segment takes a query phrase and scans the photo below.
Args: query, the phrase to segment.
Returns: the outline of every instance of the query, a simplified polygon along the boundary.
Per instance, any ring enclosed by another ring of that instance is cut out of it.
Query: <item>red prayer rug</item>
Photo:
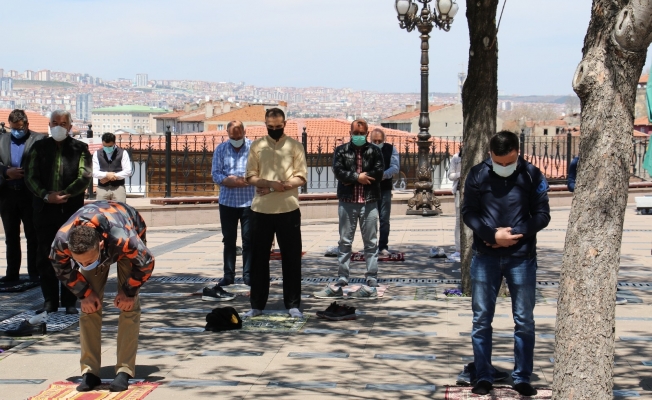
[[[121,400],[138,400],[143,399],[157,387],[160,383],[144,382],[135,383],[129,385],[129,389],[123,392],[109,392],[109,384],[103,384],[99,386],[99,389],[87,392],[76,392],[77,383],[64,381],[54,383],[48,388],[37,395],[29,398],[32,400],[98,400],[102,399]]]
[[[535,396],[522,396],[508,386],[494,386],[493,390],[487,395],[482,395],[472,394],[472,386],[446,386],[445,400],[548,400],[552,398],[552,389],[541,389],[537,388],[538,394]]]

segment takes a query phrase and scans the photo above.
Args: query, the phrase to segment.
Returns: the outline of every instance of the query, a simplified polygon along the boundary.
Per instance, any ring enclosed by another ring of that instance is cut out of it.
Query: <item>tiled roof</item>
[[[640,77],[639,81],[639,84],[647,84],[649,76],[649,74],[644,74]]]
[[[420,110],[409,112],[403,112],[389,117],[382,120],[382,122],[402,120],[409,120],[418,117],[420,114]],[[443,105],[433,105],[429,107],[429,113],[453,106],[449,104]]]
[[[174,112],[157,115],[152,118],[156,119],[174,119],[191,113],[188,113],[184,111],[176,111]]]
[[[548,121],[544,121],[536,122],[537,125],[544,126],[567,127],[568,125],[567,121],[563,120],[550,120]]]
[[[651,125],[649,120],[647,116],[643,116],[634,120],[634,126],[646,126]]]
[[[344,143],[349,141],[350,133],[350,122],[345,120],[323,118],[325,119],[292,119],[287,121],[285,132],[288,136],[301,141],[304,126],[308,135],[309,153],[331,152],[331,148],[338,144],[338,140]],[[182,151],[186,148],[190,151],[202,151],[206,148],[210,149],[228,139],[227,131],[210,131],[194,134],[172,135],[173,151]],[[120,137],[118,144],[125,147],[131,146],[135,149],[151,149],[156,151],[165,149],[165,136],[149,136],[143,135],[141,136]],[[369,125],[369,132],[378,127],[385,132],[388,142],[398,146],[401,152],[405,151],[405,146],[414,147],[411,151],[416,151],[416,134],[409,133],[397,130],[384,128],[376,125]],[[435,137],[432,139],[434,147],[444,152],[447,145],[451,153],[458,151],[451,141]],[[246,129],[247,137],[253,140],[266,135],[267,131],[265,126],[251,126]]]
[[[37,113],[29,111],[25,111],[29,122],[29,129],[35,132],[46,134],[48,134],[49,120],[48,118]],[[8,120],[9,114],[14,110],[6,109],[0,109],[0,122],[5,122],[6,129],[9,130],[9,125]]]
[[[636,137],[648,137],[651,136],[647,134],[637,130],[634,130],[633,132],[633,136]]]
[[[202,122],[206,120],[206,114],[205,110],[201,109],[197,109],[183,116],[178,117],[178,121],[181,122]]]
[[[234,120],[246,122],[265,122],[265,113],[266,111],[264,105],[250,105],[245,107],[222,114],[214,116],[205,121],[234,121]]]

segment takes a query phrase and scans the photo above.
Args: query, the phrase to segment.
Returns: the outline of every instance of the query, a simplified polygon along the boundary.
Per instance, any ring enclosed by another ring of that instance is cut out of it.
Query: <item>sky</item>
[[[3,55],[0,67],[6,70],[44,69],[85,73],[105,79],[134,78],[137,73],[148,73],[150,79],[179,79],[240,82],[268,87],[279,86],[306,87],[317,86],[386,92],[418,92],[420,88],[420,41],[418,31],[408,32],[399,28],[393,0],[26,0],[3,4],[3,31],[9,40],[2,41]],[[499,11],[507,1],[498,36],[499,50],[499,92],[506,95],[564,95],[572,93],[571,79],[581,58],[582,45],[590,17],[591,0],[499,0]],[[430,42],[430,92],[456,92],[457,73],[467,70],[469,43],[464,0],[458,0],[460,10],[450,32],[433,31]]]

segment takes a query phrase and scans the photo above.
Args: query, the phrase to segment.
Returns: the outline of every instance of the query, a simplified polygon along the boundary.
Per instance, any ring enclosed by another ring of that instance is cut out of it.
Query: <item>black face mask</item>
[[[278,129],[271,129],[267,128],[268,134],[270,137],[276,141],[278,141],[284,133],[284,128]]]

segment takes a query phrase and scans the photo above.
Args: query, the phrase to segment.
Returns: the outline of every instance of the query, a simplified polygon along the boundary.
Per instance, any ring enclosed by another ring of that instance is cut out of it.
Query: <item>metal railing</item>
[[[214,196],[219,194],[219,186],[213,182],[211,172],[213,152],[218,145],[229,139],[225,136],[195,135],[121,135],[117,137],[117,144],[129,153],[135,174],[125,182],[128,194],[152,197],[173,196]],[[566,183],[568,166],[579,150],[579,137],[564,134],[551,136],[522,137],[521,152],[524,158],[539,168],[553,185]],[[336,192],[337,183],[332,168],[334,150],[343,141],[334,137],[304,130],[303,134],[291,137],[304,144],[309,177],[302,193]],[[417,180],[416,171],[418,164],[416,135],[388,135],[386,140],[397,148],[400,155],[400,172],[394,176],[394,188],[398,190],[411,190]],[[431,142],[430,162],[434,189],[449,189],[453,183],[447,179],[451,158],[458,151],[462,137],[432,137]],[[634,150],[631,167],[632,175],[642,180],[652,180],[642,166],[648,142],[647,138],[634,138]],[[259,137],[248,136],[252,141]]]

